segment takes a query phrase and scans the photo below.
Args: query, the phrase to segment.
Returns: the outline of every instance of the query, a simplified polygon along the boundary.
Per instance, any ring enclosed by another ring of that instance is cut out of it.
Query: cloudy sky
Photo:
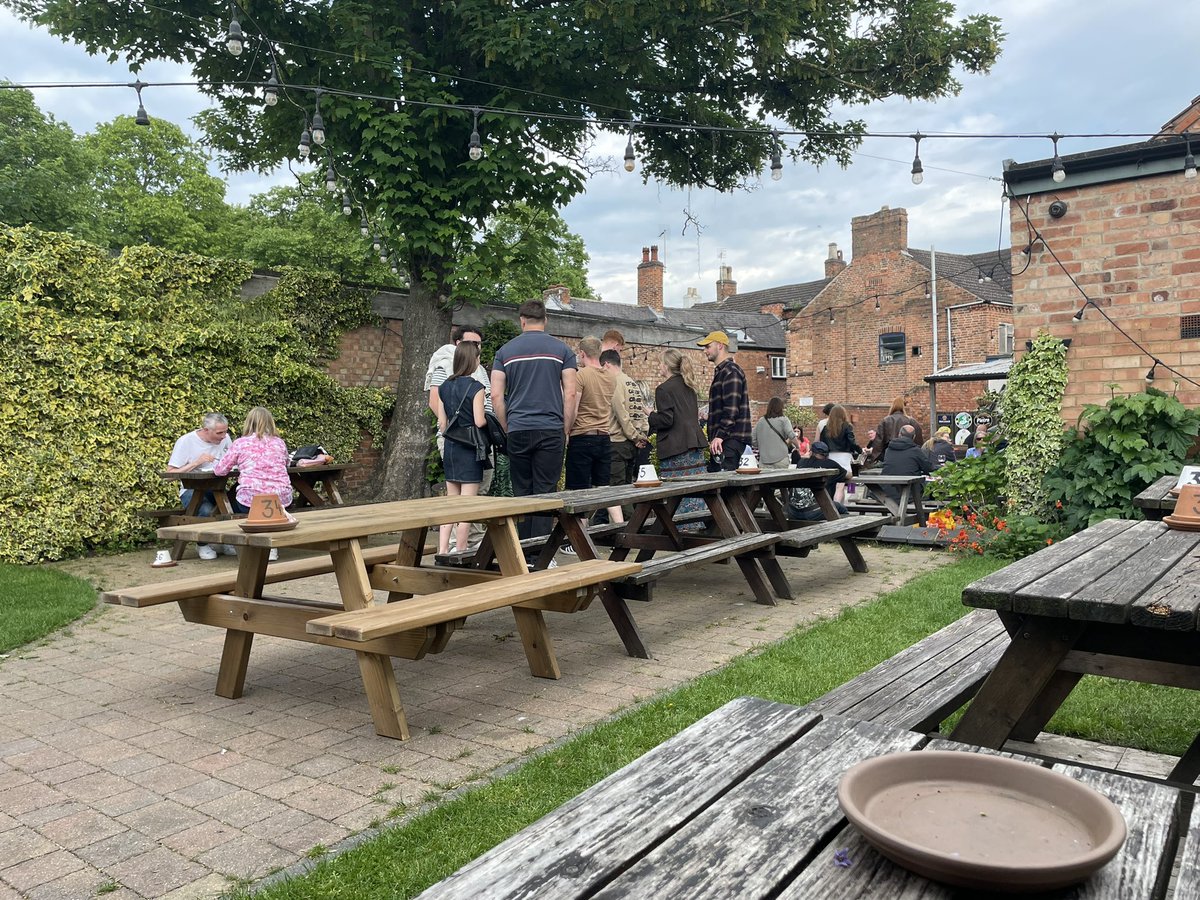
[[[632,303],[641,246],[657,243],[666,262],[665,291],[668,305],[681,305],[689,287],[697,288],[703,300],[714,300],[718,265],[729,264],[741,291],[821,278],[828,243],[835,242],[850,256],[850,219],[886,206],[908,208],[910,245],[966,254],[995,248],[1001,227],[1000,173],[1006,157],[1022,162],[1051,156],[1049,140],[925,140],[921,146],[926,178],[921,186],[911,184],[912,141],[905,139],[869,139],[848,169],[786,163],[782,182],[766,178],[751,192],[676,191],[622,171],[594,176],[587,192],[563,211],[569,227],[583,236],[591,258],[591,283],[604,300]],[[971,0],[958,4],[959,13],[989,12],[1000,17],[1007,36],[1000,60],[988,76],[963,76],[960,95],[937,103],[887,102],[849,110],[875,131],[985,133],[1153,133],[1200,92],[1200,81],[1187,75],[1200,25],[1200,3],[1176,0],[1151,6],[1132,0]],[[0,63],[0,77],[20,83],[127,79],[127,68],[110,64],[0,11],[0,36],[7,51]],[[38,104],[79,131],[137,107],[131,91],[113,89],[36,91]],[[145,98],[151,116],[165,116],[186,128],[205,100],[189,88],[157,88]],[[240,202],[276,181],[236,174],[228,177],[230,200]],[[142,71],[144,81],[188,80],[189,72],[171,64],[156,64]],[[1135,139],[1063,140],[1063,154]],[[625,139],[613,137],[595,150],[621,157]]]

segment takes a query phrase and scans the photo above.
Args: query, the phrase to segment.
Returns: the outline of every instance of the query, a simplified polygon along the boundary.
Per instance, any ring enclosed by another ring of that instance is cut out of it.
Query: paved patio
[[[223,633],[184,622],[174,604],[140,610],[106,607],[35,648],[15,651],[0,667],[0,898],[84,898],[104,889],[106,898],[211,898],[239,881],[257,879],[403,811],[463,784],[489,777],[497,768],[635,703],[717,668],[742,653],[785,636],[793,627],[867,600],[947,561],[945,555],[926,551],[865,548],[871,573],[853,576],[837,545],[826,545],[806,559],[783,558],[783,567],[804,598],[772,608],[755,604],[736,566],[714,566],[661,581],[656,601],[632,606],[655,660],[629,659],[599,603],[579,615],[547,615],[563,673],[559,682],[531,678],[509,611],[472,617],[442,654],[394,664],[414,738],[403,743],[374,735],[353,653],[270,638],[256,638],[244,698],[228,701],[213,694]],[[110,587],[174,578],[236,564],[231,558],[205,563],[190,559],[167,571],[149,569],[149,551],[114,560],[80,561],[62,567]],[[331,575],[290,584],[294,595],[333,599],[337,591]]]

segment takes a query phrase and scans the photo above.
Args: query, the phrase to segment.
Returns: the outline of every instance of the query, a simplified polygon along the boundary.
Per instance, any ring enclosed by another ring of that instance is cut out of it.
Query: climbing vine
[[[1052,505],[1043,486],[1045,474],[1059,462],[1066,438],[1061,419],[1061,404],[1067,380],[1066,347],[1060,339],[1043,332],[1034,339],[1030,350],[1013,366],[999,403],[1003,422],[1003,434],[1007,444],[1004,454],[1007,495],[1012,512],[1044,519],[1051,515]]]

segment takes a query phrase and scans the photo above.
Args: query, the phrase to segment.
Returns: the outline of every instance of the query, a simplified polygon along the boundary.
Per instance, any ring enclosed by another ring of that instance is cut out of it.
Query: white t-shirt
[[[214,459],[197,467],[192,471],[208,472],[212,471],[216,461],[220,459],[230,447],[232,441],[227,433],[219,444],[213,444],[209,443],[200,438],[196,431],[191,431],[179,438],[175,443],[167,465],[172,468],[181,468],[204,453],[212,454]]]
[[[449,377],[453,367],[453,360],[455,345],[447,343],[432,355],[425,375],[424,389],[427,394],[435,387],[439,387]],[[485,408],[486,412],[492,412],[491,389],[489,376],[485,368],[480,364],[471,377],[484,387],[485,393]]]

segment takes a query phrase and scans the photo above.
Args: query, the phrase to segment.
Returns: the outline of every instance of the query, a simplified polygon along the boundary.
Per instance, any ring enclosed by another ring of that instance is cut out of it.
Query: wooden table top
[[[1161,522],[1114,519],[1104,521],[965,587],[962,601],[970,606],[1046,616],[1175,630],[1195,630],[1200,620],[1200,532],[1172,530]]]
[[[508,517],[555,510],[561,507],[561,501],[550,494],[527,497],[435,497],[353,506],[332,506],[294,513],[300,524],[294,530],[259,534],[247,534],[240,528],[245,520],[205,522],[159,528],[158,538],[170,540],[180,539],[210,543],[274,547],[289,547],[369,537],[373,535],[403,531],[462,521],[482,522]]]
[[[331,463],[311,466],[295,466],[287,467],[288,475],[311,475],[340,473],[356,465],[351,463]],[[160,473],[161,479],[169,481],[183,481],[209,479],[227,480],[233,473],[221,476],[211,472],[193,470],[185,472],[176,472],[164,471]]]
[[[671,482],[717,481],[723,486],[748,486],[748,487],[826,479],[841,470],[835,467],[830,468],[764,469],[757,473],[747,474],[734,471],[724,471],[699,475],[687,475],[665,480]]]
[[[423,900],[454,898],[780,897],[789,900],[920,897],[932,900],[971,896],[907,871],[879,855],[842,816],[835,792],[842,774],[857,761],[890,753],[934,750],[976,751],[973,747],[894,728],[819,713],[754,698],[739,697],[573,799],[420,895]],[[1176,831],[1188,833],[1175,788],[1112,773],[1055,763],[1053,769],[1099,790],[1116,804],[1127,822],[1129,837],[1115,859],[1079,887],[1050,892],[1038,897],[1143,900],[1160,897],[1173,863]]]
[[[928,477],[922,474],[912,475],[887,475],[867,473],[850,476],[850,480],[858,484],[877,485],[898,485],[923,483]]]
[[[653,487],[639,487],[632,485],[620,485],[556,492],[539,496],[556,499],[565,513],[583,515],[607,507],[626,504],[634,505],[694,493],[718,489],[721,484],[719,479],[700,478],[686,483],[679,479],[666,479],[661,485]]]

